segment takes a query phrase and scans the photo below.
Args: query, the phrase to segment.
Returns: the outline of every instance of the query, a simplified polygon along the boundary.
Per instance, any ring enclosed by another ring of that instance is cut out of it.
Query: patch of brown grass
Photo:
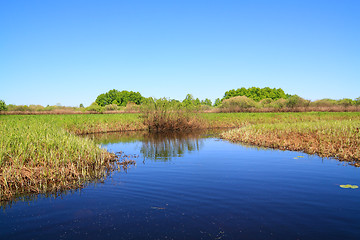
[[[344,121],[330,121],[308,122],[272,124],[266,124],[252,125],[223,133],[221,138],[234,142],[241,142],[249,144],[283,150],[300,151],[310,154],[316,154],[322,157],[332,157],[344,161],[354,162],[354,165],[359,165],[360,157],[360,132],[359,134],[360,121],[342,120]]]

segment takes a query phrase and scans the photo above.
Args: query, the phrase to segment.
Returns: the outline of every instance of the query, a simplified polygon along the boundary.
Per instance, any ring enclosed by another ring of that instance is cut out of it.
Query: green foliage
[[[142,103],[144,99],[144,98],[139,92],[127,91],[120,91],[113,89],[106,93],[100,94],[97,98],[95,102],[100,106],[105,106],[110,104],[114,104],[114,100],[115,102],[118,106],[126,106],[128,102],[132,102],[138,105]]]
[[[271,98],[267,98],[265,99],[264,99],[259,102],[261,106],[262,107],[267,108],[272,107],[273,100]]]
[[[286,99],[281,99],[283,98],[279,99],[275,101],[270,104],[270,107],[272,107],[276,109],[284,109],[282,108],[286,107],[287,101]]]
[[[217,107],[221,105],[221,101],[220,98],[217,98],[214,103],[214,107]]]
[[[290,108],[299,107],[305,107],[309,106],[310,101],[306,100],[302,98],[297,95],[292,95],[294,96],[289,97],[286,102],[286,106]]]
[[[201,105],[212,106],[212,103],[210,99],[206,98],[206,99],[201,101]]]
[[[201,104],[201,102],[198,98],[194,99],[194,98],[191,94],[187,94],[185,98],[182,102],[181,106],[185,108],[187,110],[198,110]]]
[[[332,99],[321,99],[310,103],[310,106],[315,107],[330,107],[335,106],[337,105],[337,101]]]
[[[347,107],[354,105],[355,105],[355,101],[352,101],[354,100],[347,98],[343,98],[345,99],[338,100],[338,104],[342,106]]]
[[[277,89],[275,88],[272,89],[268,87],[263,88],[253,87],[247,89],[243,87],[236,90],[234,89],[227,91],[224,96],[222,100],[227,99],[238,96],[245,96],[258,102],[261,100],[268,98],[275,100],[282,98],[284,99],[288,98],[289,95],[285,94],[285,92],[280,88]]]
[[[111,104],[107,105],[104,107],[106,111],[114,111],[118,109],[118,108],[117,104]]]
[[[7,109],[7,107],[4,101],[2,100],[0,100],[0,111],[6,111]]]
[[[84,105],[81,103],[79,106],[79,108],[84,108]]]
[[[100,113],[102,113],[104,110],[104,108],[100,106],[95,102],[93,103],[88,107],[87,106],[86,111],[94,111]]]
[[[360,105],[360,97],[359,97],[354,100],[355,104],[356,105],[358,105],[356,106]]]
[[[245,109],[254,108],[258,107],[260,105],[252,99],[249,98],[245,96],[237,96],[232,98],[223,100],[223,101],[220,107],[223,111],[232,112],[244,111]]]

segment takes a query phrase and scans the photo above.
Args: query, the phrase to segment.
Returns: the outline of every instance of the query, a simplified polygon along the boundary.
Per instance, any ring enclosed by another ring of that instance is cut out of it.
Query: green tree
[[[182,103],[185,108],[193,107],[194,105],[194,101],[195,101],[192,95],[191,94],[187,94],[185,98],[182,102]]]
[[[346,108],[356,103],[351,99],[347,98],[345,98],[340,100],[339,99],[338,104],[344,106]]]
[[[222,101],[221,102],[220,98],[217,98],[214,103],[214,107],[216,107],[220,105]]]
[[[210,99],[206,98],[206,99],[201,101],[201,105],[212,106],[212,103]]]
[[[115,89],[114,89],[112,90],[111,90],[106,93],[100,94],[97,98],[95,102],[100,106],[105,106],[111,104],[116,100],[118,106],[125,106],[130,102],[140,105],[144,100],[145,99],[139,92],[127,91],[121,91],[121,92]]]
[[[355,104],[356,105],[360,105],[360,97],[359,97],[354,100]]]
[[[302,98],[297,95],[294,95],[290,97],[286,100],[286,106],[290,108],[299,107],[308,107],[310,102],[309,100],[306,100]]]
[[[282,98],[286,100],[287,96],[284,91],[280,88],[278,89],[274,88],[272,89],[268,87],[263,88],[253,87],[247,89],[243,87],[236,90],[234,89],[225,92],[224,96],[222,100],[223,100],[238,96],[245,96],[258,102],[264,99],[271,98],[269,99],[276,100]]]
[[[4,101],[2,100],[0,100],[0,111],[6,111],[7,109],[7,107]]]

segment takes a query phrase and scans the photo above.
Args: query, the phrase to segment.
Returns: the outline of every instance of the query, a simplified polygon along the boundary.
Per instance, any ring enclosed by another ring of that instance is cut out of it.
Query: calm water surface
[[[103,183],[92,184],[81,190],[66,194],[58,198],[41,196],[30,201],[17,202],[7,206],[0,214],[0,239],[327,239],[360,239],[360,189],[340,189],[339,184],[353,184],[360,185],[360,169],[331,160],[294,152],[258,149],[220,140],[215,135],[207,133],[193,133],[189,135],[174,136],[150,135],[143,133],[93,135],[104,148],[114,152],[122,151],[127,154],[138,155],[136,166],[130,168],[125,172],[116,172]]]

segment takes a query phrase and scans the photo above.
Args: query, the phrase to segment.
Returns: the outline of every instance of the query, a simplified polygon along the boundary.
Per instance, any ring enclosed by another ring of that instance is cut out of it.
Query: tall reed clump
[[[196,113],[190,108],[183,107],[179,101],[173,100],[170,101],[164,98],[158,99],[152,99],[150,98],[143,104],[141,109],[143,121],[144,125],[147,126],[148,130],[156,132],[173,131],[184,131],[192,129],[201,128],[201,120],[197,117],[197,113]]]
[[[100,179],[104,177],[112,165],[115,155],[109,153],[89,139],[81,138],[71,134],[65,130],[45,121],[36,121],[36,118],[23,118],[17,119],[15,118],[4,121],[0,121],[0,200],[8,200],[25,193],[35,193],[52,192],[79,187],[87,181],[93,179]]]
[[[354,162],[354,165],[360,166],[360,133],[359,129],[360,125],[360,120],[353,120],[328,120],[308,122],[281,123],[269,124],[259,124],[251,125],[241,128],[229,131],[222,134],[222,138],[235,142],[240,142],[278,149],[297,151],[301,151],[310,154],[316,154],[322,157],[333,157],[342,160]]]

